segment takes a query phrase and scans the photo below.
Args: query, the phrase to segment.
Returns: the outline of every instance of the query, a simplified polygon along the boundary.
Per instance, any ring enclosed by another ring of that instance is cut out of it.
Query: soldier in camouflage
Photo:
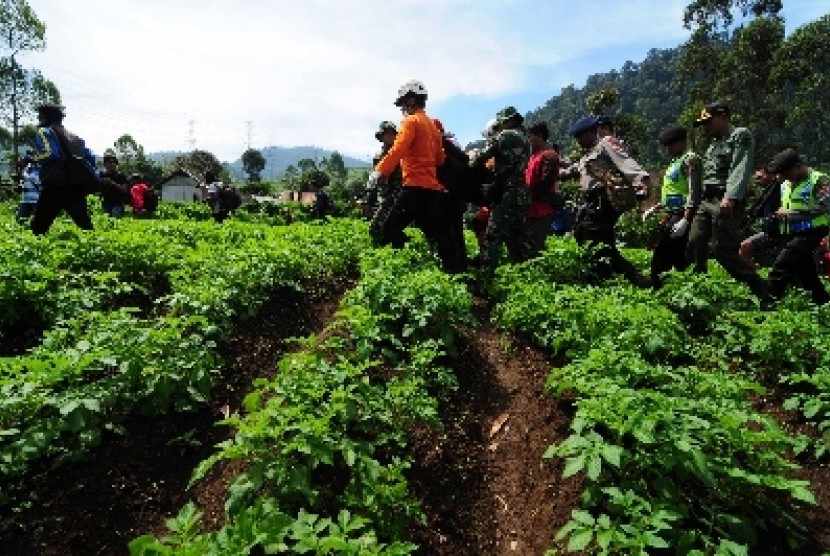
[[[380,245],[382,227],[393,206],[402,186],[402,172],[399,165],[389,177],[378,182],[376,187],[369,183],[366,187],[366,201],[370,206],[377,205],[370,223],[369,232],[374,246]],[[374,157],[373,166],[377,164],[386,154],[394,143],[397,133],[396,125],[390,121],[382,121],[375,135],[376,139],[382,143],[381,151]],[[372,197],[376,198],[376,203],[372,203]]]
[[[641,274],[633,264],[622,256],[616,245],[615,225],[621,214],[621,208],[609,195],[609,186],[618,187],[630,184],[639,192],[638,197],[647,196],[648,173],[620,147],[597,135],[598,119],[593,116],[585,116],[574,123],[568,131],[585,151],[576,166],[560,174],[560,179],[579,177],[582,200],[574,230],[574,236],[578,244],[594,244],[597,248],[594,253],[599,267],[609,273],[619,273],[637,287],[652,287],[651,279]]]
[[[736,280],[745,283],[763,304],[767,303],[768,285],[758,274],[753,265],[739,254],[744,210],[748,183],[752,177],[754,138],[747,128],[731,125],[729,106],[715,101],[705,106],[694,123],[695,127],[702,126],[706,134],[712,140],[702,159],[702,198],[692,223],[689,240],[689,252],[694,261],[696,272],[707,272],[710,251],[727,272]]]
[[[477,172],[489,159],[494,158],[493,184],[490,190],[490,217],[481,251],[480,261],[485,281],[489,280],[499,262],[503,246],[507,244],[511,262],[521,262],[531,257],[533,253],[533,245],[526,219],[527,210],[531,203],[530,193],[524,182],[524,173],[530,153],[530,145],[522,129],[524,118],[513,106],[502,109],[496,116],[501,130],[491,144],[471,163]]]

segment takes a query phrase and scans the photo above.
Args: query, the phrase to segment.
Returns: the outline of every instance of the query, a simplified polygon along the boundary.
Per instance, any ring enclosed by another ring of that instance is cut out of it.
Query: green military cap
[[[500,125],[507,121],[513,119],[517,119],[520,124],[524,121],[524,117],[518,112],[516,108],[512,106],[509,106],[504,108],[497,113],[497,120]]]
[[[378,141],[382,141],[382,137],[384,133],[388,130],[393,130],[391,131],[397,132],[396,126],[393,122],[389,121],[383,121],[379,124],[379,128],[375,135],[375,136]]]
[[[730,115],[730,108],[725,103],[719,102],[714,102],[709,104],[708,104],[702,109],[699,117],[694,122],[694,126],[697,127],[706,123],[716,115]]]

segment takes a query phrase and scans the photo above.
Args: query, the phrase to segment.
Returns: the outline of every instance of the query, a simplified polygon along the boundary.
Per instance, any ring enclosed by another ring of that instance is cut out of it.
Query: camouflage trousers
[[[530,192],[522,185],[507,187],[498,202],[491,207],[491,213],[481,250],[481,266],[488,274],[492,274],[498,264],[501,257],[503,246],[507,245],[511,262],[516,263],[532,258],[534,251],[534,247],[527,221],[526,214],[531,203]]]
[[[398,186],[396,187],[388,187],[378,195],[379,204],[372,217],[369,228],[370,237],[374,246],[376,247],[381,245],[382,231],[384,224],[392,210],[395,204],[396,199],[402,187]]]

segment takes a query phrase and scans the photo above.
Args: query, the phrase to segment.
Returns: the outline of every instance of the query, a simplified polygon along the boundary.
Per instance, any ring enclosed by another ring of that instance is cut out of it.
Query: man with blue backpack
[[[35,136],[32,160],[40,165],[40,178],[42,189],[30,226],[35,235],[45,234],[59,214],[64,210],[80,229],[91,230],[93,226],[85,197],[99,184],[94,157],[81,138],[67,130],[62,123],[65,115],[63,106],[51,103],[44,103],[37,107],[39,126]]]

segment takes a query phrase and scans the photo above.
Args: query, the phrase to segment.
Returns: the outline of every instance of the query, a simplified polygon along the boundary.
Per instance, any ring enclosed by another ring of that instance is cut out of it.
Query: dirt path
[[[446,429],[442,432],[418,431],[416,446],[418,462],[412,473],[414,495],[421,500],[429,522],[414,531],[415,542],[421,545],[420,554],[453,555],[540,555],[552,546],[555,533],[566,521],[579,496],[581,485],[578,479],[561,480],[562,464],[543,460],[542,455],[550,444],[565,439],[572,412],[570,401],[562,399],[556,400],[544,393],[544,382],[553,363],[541,352],[497,331],[489,322],[489,311],[479,301],[475,309],[482,326],[465,344],[455,369],[460,381],[460,388],[443,407],[442,416]]]

